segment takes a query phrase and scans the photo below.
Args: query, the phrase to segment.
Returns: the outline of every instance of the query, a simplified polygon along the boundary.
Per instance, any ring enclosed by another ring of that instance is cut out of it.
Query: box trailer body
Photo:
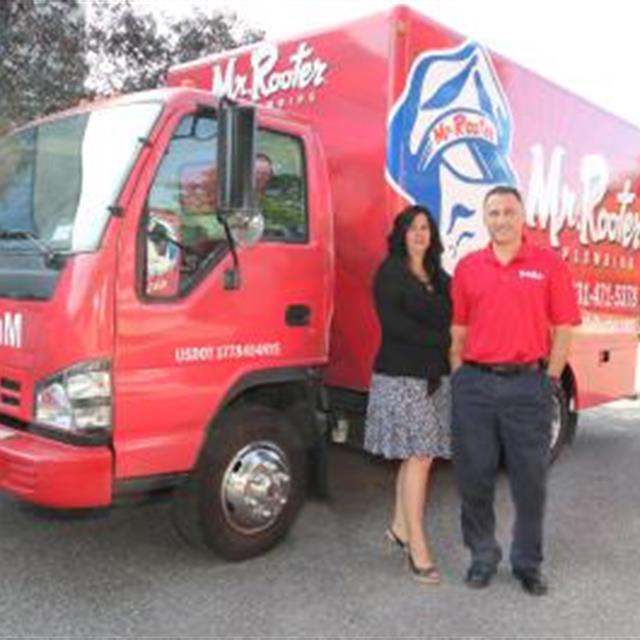
[[[372,274],[385,250],[385,238],[394,215],[407,202],[426,204],[438,217],[445,245],[444,263],[450,273],[460,256],[486,245],[488,239],[479,215],[483,195],[495,184],[514,184],[526,197],[528,235],[535,242],[551,246],[563,256],[573,272],[585,320],[577,333],[571,360],[579,409],[627,395],[634,392],[639,271],[635,269],[640,236],[637,195],[639,130],[552,83],[407,8],[400,7],[390,13],[357,22],[328,33],[322,32],[277,45],[269,43],[179,66],[170,71],[168,85],[196,87],[300,115],[310,122],[320,138],[327,159],[335,233],[335,316],[332,324],[331,351],[326,377],[328,384],[366,390],[379,331],[371,308],[370,286]]]
[[[558,412],[555,447],[570,436],[572,412],[633,393],[637,344],[640,225],[637,160],[640,131],[498,55],[406,8],[398,9],[281,43],[263,43],[175,67],[168,72],[168,89],[126,97],[47,119],[0,141],[0,448],[0,488],[25,500],[57,508],[107,506],[123,493],[178,486],[177,521],[193,520],[209,545],[228,558],[242,558],[268,549],[286,533],[300,506],[309,465],[320,475],[328,431],[337,426],[360,426],[379,333],[371,296],[372,278],[386,251],[386,238],[396,213],[409,202],[425,203],[437,218],[445,246],[444,265],[451,273],[460,257],[487,244],[480,211],[484,194],[496,184],[516,184],[526,197],[528,238],[557,250],[572,268],[583,317],[563,379],[570,412]],[[263,211],[264,233],[258,244],[238,242],[237,262],[216,212],[218,105],[221,97],[257,105],[256,196]]]

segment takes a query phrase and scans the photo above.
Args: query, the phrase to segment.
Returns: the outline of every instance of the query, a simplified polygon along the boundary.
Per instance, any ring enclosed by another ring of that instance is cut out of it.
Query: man
[[[553,251],[530,245],[524,236],[525,213],[520,192],[513,187],[499,186],[489,190],[484,200],[484,219],[491,241],[488,247],[468,255],[459,264],[453,277],[452,294],[454,307],[451,351],[453,406],[452,434],[455,471],[462,502],[461,522],[464,542],[471,552],[471,564],[466,577],[468,587],[481,588],[488,586],[501,559],[501,551],[495,537],[494,487],[502,452],[505,461],[515,509],[515,523],[510,558],[513,573],[527,593],[540,596],[547,592],[547,583],[541,572],[544,509],[554,386],[559,386],[561,374],[566,362],[572,325],[580,324],[580,315],[568,267]]]
[[[274,174],[273,164],[269,156],[263,153],[257,153],[255,160],[255,172],[256,192],[259,198],[263,198],[266,194],[267,187]]]

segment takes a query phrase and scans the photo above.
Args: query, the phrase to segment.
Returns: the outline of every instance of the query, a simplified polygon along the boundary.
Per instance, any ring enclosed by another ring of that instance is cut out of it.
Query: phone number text
[[[639,300],[639,287],[634,285],[597,282],[596,283],[581,281],[575,283],[579,305],[585,307],[594,307],[625,310],[633,310],[637,309]]]

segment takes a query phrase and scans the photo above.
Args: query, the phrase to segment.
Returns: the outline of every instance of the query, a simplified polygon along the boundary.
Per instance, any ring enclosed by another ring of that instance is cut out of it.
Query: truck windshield
[[[8,240],[26,247],[33,246],[26,238],[35,238],[51,250],[67,253],[94,251],[98,247],[109,216],[109,208],[114,205],[125,180],[162,107],[158,101],[108,107],[37,125],[0,138],[0,242],[6,245]]]

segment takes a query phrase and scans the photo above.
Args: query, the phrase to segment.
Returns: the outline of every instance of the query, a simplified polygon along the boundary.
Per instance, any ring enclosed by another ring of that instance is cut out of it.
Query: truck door
[[[236,290],[225,285],[232,261],[224,231],[216,216],[216,147],[217,125],[214,115],[187,114],[179,118],[166,136],[166,149],[159,155],[145,191],[128,224],[121,251],[117,300],[116,379],[116,474],[119,479],[185,471],[193,467],[205,430],[228,390],[253,372],[325,364],[328,351],[328,320],[331,291],[329,225],[310,204],[309,166],[315,166],[306,151],[310,139],[304,128],[292,125],[260,129],[257,140],[256,181],[257,197],[266,222],[261,242],[250,248],[239,248],[240,284]]]

